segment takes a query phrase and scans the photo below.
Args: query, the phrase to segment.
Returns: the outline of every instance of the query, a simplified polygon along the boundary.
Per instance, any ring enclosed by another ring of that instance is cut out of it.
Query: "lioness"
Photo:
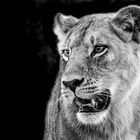
[[[60,67],[58,76],[47,107],[46,124],[46,133],[44,137],[45,140],[140,140],[140,7],[133,5],[122,8],[122,9],[115,13],[87,15],[79,19],[72,16],[66,16],[59,13],[55,16],[54,32],[57,36],[59,41],[58,44],[58,49],[60,56]]]

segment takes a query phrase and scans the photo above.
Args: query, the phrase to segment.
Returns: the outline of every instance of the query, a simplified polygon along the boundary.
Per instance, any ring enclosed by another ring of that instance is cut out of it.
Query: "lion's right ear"
[[[53,30],[56,35],[57,35],[59,40],[63,39],[67,34],[70,29],[76,25],[76,23],[80,20],[72,16],[67,16],[63,15],[60,13],[58,13],[55,18],[54,25],[54,29]]]

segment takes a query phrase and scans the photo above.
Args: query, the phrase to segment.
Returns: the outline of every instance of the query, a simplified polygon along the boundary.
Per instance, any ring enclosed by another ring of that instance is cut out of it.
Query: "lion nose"
[[[68,88],[74,92],[75,92],[76,87],[81,85],[83,83],[84,79],[83,77],[82,79],[78,80],[80,79],[76,79],[69,81],[62,81],[63,85]]]

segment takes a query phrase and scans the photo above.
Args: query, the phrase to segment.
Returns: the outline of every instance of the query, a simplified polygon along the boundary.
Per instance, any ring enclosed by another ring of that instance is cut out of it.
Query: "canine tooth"
[[[94,107],[95,103],[94,98],[93,100],[92,98],[91,103]]]

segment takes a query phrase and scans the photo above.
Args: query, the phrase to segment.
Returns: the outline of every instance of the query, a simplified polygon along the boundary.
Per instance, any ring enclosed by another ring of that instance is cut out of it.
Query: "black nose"
[[[76,88],[76,87],[81,85],[84,80],[84,78],[80,79],[82,80],[76,79],[69,81],[62,81],[62,83],[63,83],[65,87],[70,88],[70,91],[71,89],[74,93]]]

